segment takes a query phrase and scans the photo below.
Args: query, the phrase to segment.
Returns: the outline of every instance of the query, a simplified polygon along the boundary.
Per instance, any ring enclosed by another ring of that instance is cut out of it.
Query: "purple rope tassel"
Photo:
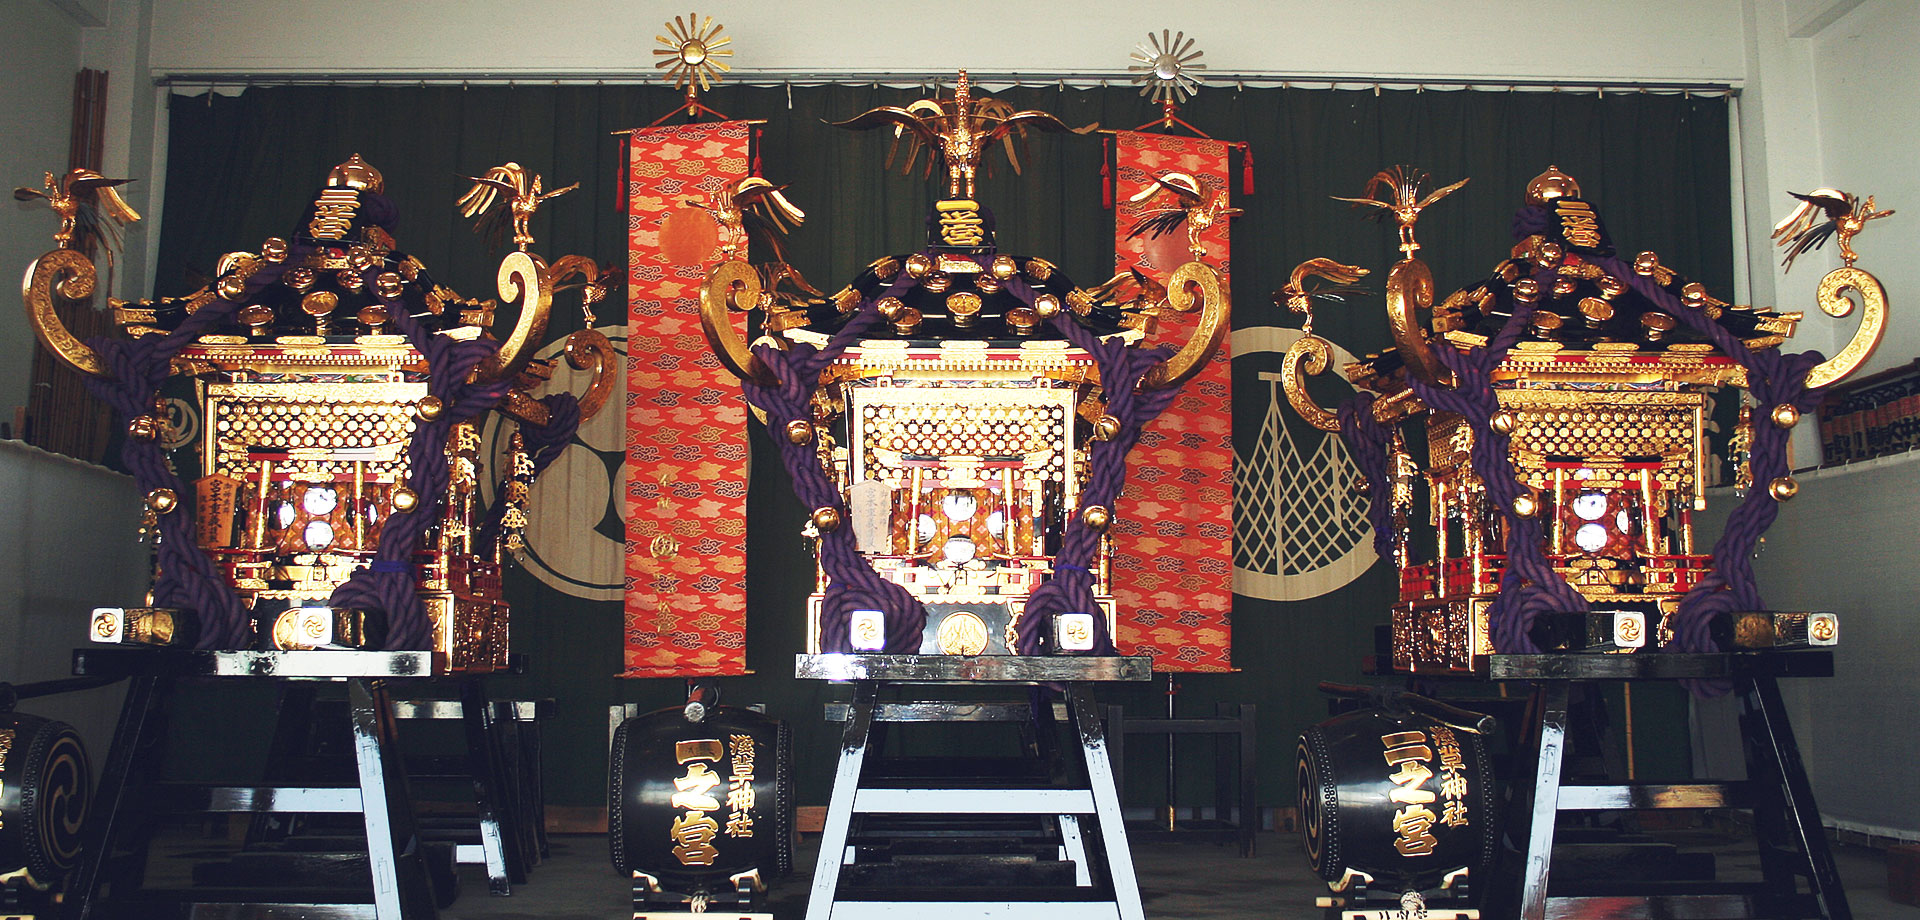
[[[1373,417],[1374,394],[1363,391],[1341,403],[1337,410],[1342,435],[1360,471],[1366,478],[1369,501],[1368,518],[1374,531],[1373,544],[1377,555],[1383,559],[1394,560],[1396,537],[1392,516],[1392,485],[1387,448],[1394,431]]]
[[[171,359],[200,336],[230,317],[238,306],[277,281],[288,266],[298,263],[311,247],[295,245],[283,263],[260,261],[236,299],[219,294],[167,334],[132,340],[90,339],[88,343],[104,361],[113,378],[86,377],[88,390],[112,408],[123,424],[152,410],[156,392],[167,376]],[[250,614],[216,565],[198,545],[191,516],[177,511],[159,516],[158,574],[152,590],[155,604],[197,612],[202,625],[197,647],[213,649],[245,648],[254,644]],[[187,487],[168,465],[159,442],[129,437],[123,442],[122,460],[144,494],[164,487],[184,497]]]
[[[533,463],[533,476],[536,481],[547,467],[562,454],[577,432],[581,420],[578,400],[572,393],[558,393],[544,397],[540,400],[549,410],[549,422],[540,428],[520,427],[523,443]],[[496,492],[496,499],[476,529],[476,545],[489,546],[499,539],[501,526],[507,507],[504,498],[508,476]]]
[[[435,523],[451,477],[444,450],[453,424],[475,417],[497,405],[512,383],[509,379],[482,386],[466,382],[473,368],[498,350],[497,343],[483,339],[460,341],[435,333],[409,313],[403,301],[375,294],[388,309],[393,324],[427,360],[429,369],[428,394],[439,399],[444,409],[433,420],[418,419],[407,450],[408,470],[406,485],[419,499],[412,511],[391,513],[383,527],[372,563],[358,570],[332,593],[328,603],[333,607],[386,611],[389,620],[387,650],[425,650],[431,647],[432,623],[417,595],[416,577],[412,559],[428,529]],[[384,269],[376,264],[362,274],[367,291],[375,291],[374,278]]]

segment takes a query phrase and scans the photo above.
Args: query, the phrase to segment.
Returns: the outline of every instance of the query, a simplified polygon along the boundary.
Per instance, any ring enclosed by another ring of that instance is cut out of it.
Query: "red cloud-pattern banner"
[[[677,222],[704,217],[688,203],[708,200],[718,190],[749,175],[751,125],[737,121],[644,129],[631,134],[626,169],[630,254],[628,368],[624,677],[738,675],[746,672],[745,507],[747,487],[746,407],[738,383],[713,356],[701,330],[699,296],[704,277],[718,256],[713,233],[686,232],[687,223],[667,233],[670,215]]]
[[[1119,615],[1118,644],[1124,654],[1149,654],[1160,671],[1232,671],[1231,640],[1233,548],[1233,453],[1231,430],[1229,354],[1224,346],[1162,415],[1149,425],[1129,459],[1128,477],[1117,508],[1113,580]],[[1125,131],[1116,133],[1115,253],[1118,272],[1136,267],[1162,284],[1189,257],[1185,227],[1151,240],[1146,234],[1130,238],[1131,229],[1148,210],[1177,206],[1169,193],[1136,204],[1127,201],[1167,172],[1188,173],[1201,183],[1207,202],[1230,189],[1229,143],[1206,139]],[[1225,278],[1230,270],[1229,223],[1223,218],[1203,235],[1205,257]],[[1184,342],[1198,315],[1165,313],[1154,342]]]

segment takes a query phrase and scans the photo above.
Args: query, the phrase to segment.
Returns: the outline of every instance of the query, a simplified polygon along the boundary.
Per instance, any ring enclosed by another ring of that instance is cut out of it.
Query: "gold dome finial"
[[[1527,187],[1526,200],[1530,205],[1544,205],[1551,200],[1564,197],[1579,198],[1581,193],[1579,185],[1572,177],[1562,172],[1555,165],[1550,165],[1545,171],[1531,180]]]
[[[381,172],[369,164],[356,152],[349,159],[333,168],[329,173],[326,180],[328,186],[344,186],[376,193],[384,192],[384,180]]]

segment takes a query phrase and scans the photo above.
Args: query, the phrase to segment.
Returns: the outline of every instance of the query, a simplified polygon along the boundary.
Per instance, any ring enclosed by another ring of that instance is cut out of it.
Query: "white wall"
[[[1804,476],[1800,496],[1783,508],[1757,565],[1763,597],[1775,609],[1830,609],[1841,615],[1842,637],[1834,680],[1786,682],[1783,688],[1824,816],[1829,822],[1872,833],[1920,839],[1920,802],[1876,794],[1877,765],[1902,762],[1920,754],[1920,734],[1912,729],[1911,706],[1920,696],[1920,677],[1902,661],[1920,642],[1914,607],[1920,596],[1920,543],[1911,535],[1920,488],[1920,453]],[[1908,46],[1920,33],[1920,5],[1906,0],[1750,0],[1748,20],[1752,73],[1744,102],[1758,101],[1760,118],[1745,125],[1751,228],[1765,236],[1761,225],[1788,212],[1787,192],[1825,185],[1876,198],[1901,213],[1873,224],[1856,242],[1860,266],[1882,279],[1892,304],[1888,333],[1861,375],[1908,362],[1920,353],[1920,185],[1913,151],[1920,142],[1920,68]],[[1749,254],[1757,282],[1774,284],[1779,307],[1809,312],[1796,343],[1831,354],[1852,337],[1855,319],[1833,320],[1816,311],[1812,292],[1821,275],[1841,263],[1834,247],[1802,258],[1791,276],[1780,275],[1775,255],[1756,246]],[[1814,463],[1817,422],[1809,418],[1796,430],[1796,466]]]
[[[147,585],[146,550],[136,543],[135,530],[139,516],[138,492],[130,477],[11,441],[0,441],[0,680],[17,683],[68,677],[71,649],[84,644],[89,611],[96,606],[138,606],[143,602]],[[22,702],[21,711],[74,723],[88,745],[96,770],[105,756],[124,685]]]
[[[41,187],[44,171],[66,172],[73,82],[81,61],[81,23],[48,0],[5,0],[0,3],[0,35],[8,36],[5,53],[0,53],[0,190],[22,185]],[[16,278],[30,261],[50,248],[59,221],[43,204],[35,207],[15,203],[8,196],[0,222],[0,276]],[[11,424],[15,407],[23,405],[28,395],[34,340],[22,310],[10,296],[0,310],[0,418]]]
[[[1578,79],[1738,80],[1744,71],[1739,0],[1614,0],[1598,5],[1568,0],[1370,0],[1359,2],[1195,0],[1176,5],[1144,0],[1050,3],[984,0],[957,6],[883,0],[804,0],[696,5],[577,0],[538,3],[485,0],[395,3],[378,0],[156,0],[152,66],[160,73],[470,72],[500,75],[565,71],[650,75],[662,22],[693,8],[725,25],[738,69],[781,72],[944,72],[964,66],[980,72],[1123,73],[1130,53],[1150,30],[1186,30],[1214,70],[1381,76]],[[234,29],[238,22],[259,23],[258,29]]]

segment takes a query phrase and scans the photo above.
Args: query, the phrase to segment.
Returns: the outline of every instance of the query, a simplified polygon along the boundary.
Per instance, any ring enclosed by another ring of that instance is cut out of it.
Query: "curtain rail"
[[[1205,88],[1217,89],[1252,85],[1264,87],[1280,86],[1450,90],[1602,92],[1639,92],[1737,94],[1740,88],[1737,83],[1706,81],[1471,79],[1454,76],[1419,77],[1402,75],[1379,77],[1356,74],[1292,74],[1258,71],[1205,73]],[[221,73],[184,71],[154,75],[156,86],[378,85],[651,84],[660,82],[654,74],[633,71],[585,72],[337,72]],[[800,85],[853,84],[928,85],[952,81],[952,72],[786,72],[735,70],[728,75],[729,82],[750,85]],[[1133,76],[1126,72],[968,72],[974,84],[1019,85],[1128,86]]]

